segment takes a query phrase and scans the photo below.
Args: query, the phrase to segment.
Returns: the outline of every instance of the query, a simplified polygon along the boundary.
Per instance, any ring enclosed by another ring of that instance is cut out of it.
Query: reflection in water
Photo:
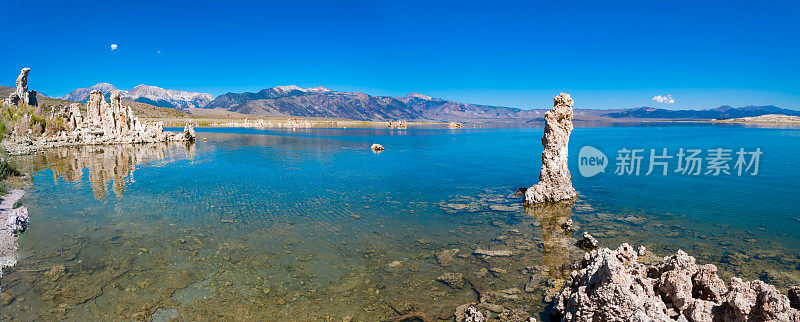
[[[569,255],[569,249],[574,248],[575,240],[571,235],[571,232],[565,232],[561,225],[571,217],[571,211],[574,205],[574,201],[566,201],[550,204],[541,204],[529,205],[525,207],[526,214],[540,221],[543,242],[542,249],[543,264],[548,267],[549,277],[554,278],[563,278],[568,271],[568,266],[570,262]]]
[[[46,168],[52,169],[55,184],[59,184],[59,178],[63,178],[77,187],[82,186],[83,182],[84,169],[88,169],[88,179],[96,199],[104,200],[109,193],[108,189],[109,183],[116,197],[121,198],[126,186],[134,181],[133,173],[138,166],[161,166],[172,161],[186,159],[193,159],[195,154],[195,142],[166,142],[164,143],[100,145],[92,145],[53,149],[31,156],[21,157],[21,163],[33,167],[30,172],[40,171]]]

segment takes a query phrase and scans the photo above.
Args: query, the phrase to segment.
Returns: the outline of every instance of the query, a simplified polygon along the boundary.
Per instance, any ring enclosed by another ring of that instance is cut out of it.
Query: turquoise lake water
[[[634,126],[577,127],[570,140],[570,168],[579,198],[573,205],[524,208],[514,190],[536,184],[541,163],[541,128],[384,130],[380,129],[198,129],[198,143],[69,148],[19,158],[18,162],[32,166],[34,187],[23,200],[31,214],[30,230],[20,238],[20,263],[3,276],[3,292],[10,290],[16,298],[0,312],[0,316],[27,319],[151,319],[184,318],[336,320],[351,316],[358,320],[380,320],[411,311],[446,317],[457,306],[487,296],[507,309],[517,308],[539,318],[555,292],[559,291],[570,262],[583,254],[573,244],[584,230],[596,236],[603,247],[615,247],[624,242],[646,246],[653,261],[680,248],[704,262],[719,265],[721,275],[761,279],[781,287],[800,283],[800,171],[800,129],[704,124],[654,124]],[[731,149],[730,174],[686,175],[674,172],[680,148],[701,150],[703,173],[707,170],[710,149]],[[597,148],[608,157],[606,171],[588,179],[580,176],[578,152],[585,144]],[[640,176],[614,174],[619,149],[643,149]],[[756,176],[753,167],[739,176],[734,167],[739,149],[761,152]],[[666,176],[658,168],[647,176],[651,148],[660,154],[664,147],[671,156]],[[444,273],[462,273],[472,286],[450,286],[435,280]],[[473,256],[475,249],[513,250],[511,257]],[[558,226],[569,217],[575,221],[576,233],[567,235]],[[388,149],[377,154],[368,148],[376,142]],[[441,250],[460,249],[452,258],[443,258]]]

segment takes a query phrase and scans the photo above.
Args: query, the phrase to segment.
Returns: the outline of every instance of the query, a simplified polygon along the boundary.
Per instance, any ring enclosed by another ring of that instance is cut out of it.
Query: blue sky
[[[27,0],[4,3],[6,18],[0,26],[4,41],[0,43],[0,84],[12,85],[21,67],[31,67],[30,87],[52,96],[61,96],[73,89],[107,81],[124,90],[142,83],[167,88],[214,93],[253,91],[278,85],[323,86],[336,90],[395,96],[413,92],[459,101],[529,108],[551,107],[552,97],[561,91],[570,92],[580,108],[608,108],[650,106],[675,109],[772,104],[789,108],[800,109],[800,3],[791,1],[541,1],[276,1],[155,2],[145,1],[71,2]],[[673,104],[652,101],[655,95],[673,96]],[[33,14],[23,21],[23,11]]]

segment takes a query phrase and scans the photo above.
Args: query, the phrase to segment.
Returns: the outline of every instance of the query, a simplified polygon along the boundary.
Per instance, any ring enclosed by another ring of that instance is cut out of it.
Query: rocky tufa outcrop
[[[31,138],[17,136],[10,142],[6,142],[6,148],[10,154],[27,154],[38,150],[63,146],[128,143],[148,143],[178,141],[195,141],[195,131],[191,122],[186,125],[183,132],[167,132],[163,130],[163,123],[145,123],[135,116],[130,106],[122,106],[120,91],[114,90],[110,96],[110,102],[106,102],[101,90],[95,90],[90,93],[90,98],[85,107],[85,115],[81,112],[80,104],[73,103],[54,113],[64,119],[65,129],[54,136]]]
[[[542,154],[542,165],[538,183],[525,191],[524,204],[530,204],[571,199],[576,197],[576,192],[572,186],[570,172],[568,168],[568,151],[569,137],[573,128],[573,101],[569,94],[562,93],[554,98],[554,106],[552,110],[545,113],[545,125],[542,143],[544,150]]]
[[[71,105],[65,113],[69,132],[61,134],[68,140],[88,144],[121,143],[137,143],[175,141],[190,141],[195,139],[194,131],[191,125],[187,125],[183,133],[172,133],[163,131],[163,123],[150,124],[141,122],[133,113],[131,108],[122,105],[120,91],[116,90],[111,93],[110,102],[106,102],[100,90],[95,90],[90,93],[90,98],[86,105],[86,117],[81,116],[79,106]]]
[[[20,103],[33,106],[38,106],[37,97],[36,91],[28,91],[27,78],[31,68],[26,68],[21,69],[21,72],[16,81],[16,90],[12,93],[4,101],[5,104],[14,105],[20,104]]]
[[[695,321],[800,321],[800,311],[790,306],[790,299],[772,286],[758,280],[745,282],[738,278],[732,277],[728,287],[717,275],[717,267],[710,264],[698,266],[694,258],[679,250],[675,255],[665,257],[661,263],[648,267],[638,262],[638,252],[627,244],[623,244],[616,250],[604,248],[586,253],[579,269],[572,273],[564,288],[557,298],[552,315],[554,320],[571,321],[668,321],[672,320]]]

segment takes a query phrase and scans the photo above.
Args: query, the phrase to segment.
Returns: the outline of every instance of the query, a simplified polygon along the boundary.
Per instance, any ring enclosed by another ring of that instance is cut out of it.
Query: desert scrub
[[[6,179],[11,176],[16,176],[20,174],[20,173],[17,167],[4,152],[0,156],[0,180]]]
[[[56,134],[65,128],[65,122],[61,117],[55,116],[46,117],[40,107],[21,104],[17,106],[11,105],[3,105],[0,109],[0,133],[4,137],[10,133],[17,135],[23,135],[40,136],[45,135],[50,136]]]

